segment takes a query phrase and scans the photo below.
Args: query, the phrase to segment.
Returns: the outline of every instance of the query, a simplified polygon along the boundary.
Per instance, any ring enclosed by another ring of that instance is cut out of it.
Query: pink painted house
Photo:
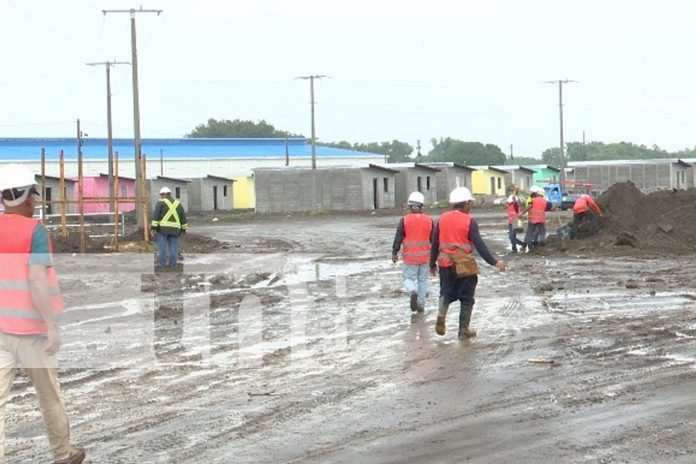
[[[91,177],[83,177],[83,197],[86,199],[91,198],[102,197],[107,199],[103,202],[96,203],[92,202],[85,202],[83,208],[85,213],[110,212],[108,199],[109,195],[109,181],[108,174],[100,174],[99,176]],[[119,176],[118,181],[118,190],[116,194],[119,198],[135,196],[135,179]],[[133,201],[127,202],[119,202],[118,210],[124,212],[133,211],[135,208]],[[79,201],[79,186],[75,182],[74,191],[74,199]],[[74,210],[79,212],[79,205],[76,204]]]

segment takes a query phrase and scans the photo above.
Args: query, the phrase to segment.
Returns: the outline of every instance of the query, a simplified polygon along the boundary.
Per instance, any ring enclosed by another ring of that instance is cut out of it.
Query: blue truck
[[[546,199],[558,208],[564,211],[570,209],[572,209],[575,202],[581,195],[577,193],[564,192],[559,183],[551,183],[544,186]]]

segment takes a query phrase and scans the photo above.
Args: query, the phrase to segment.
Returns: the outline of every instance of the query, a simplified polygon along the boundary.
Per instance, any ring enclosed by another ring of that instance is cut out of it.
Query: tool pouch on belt
[[[479,268],[476,260],[472,254],[465,253],[461,250],[457,250],[454,254],[450,255],[454,266],[457,277],[463,277],[477,275],[479,274]]]

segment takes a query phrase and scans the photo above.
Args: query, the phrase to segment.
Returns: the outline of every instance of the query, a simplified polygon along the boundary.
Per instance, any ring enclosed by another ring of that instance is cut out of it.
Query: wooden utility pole
[[[133,101],[134,125],[134,141],[135,175],[136,196],[135,201],[137,224],[140,227],[144,227],[142,211],[143,212],[146,199],[143,198],[143,194],[141,186],[141,151],[142,145],[141,141],[140,126],[139,94],[138,85],[138,68],[137,53],[135,13],[152,13],[161,14],[162,10],[148,9],[143,9],[142,6],[138,10],[134,9],[122,10],[102,10],[104,15],[108,13],[126,13],[130,14],[131,31],[132,71]]]
[[[97,62],[85,63],[90,66],[104,65],[106,70],[106,83],[107,105],[107,134],[108,156],[108,171],[109,193],[109,202],[111,211],[114,211],[115,202],[114,201],[115,192],[113,166],[113,132],[112,128],[111,85],[110,70],[112,66],[123,64],[131,64],[128,62],[107,61],[105,62]]]
[[[559,95],[559,109],[560,131],[560,178],[561,188],[564,189],[566,159],[565,161],[564,140],[563,117],[563,84],[570,83],[575,83],[578,81],[567,79],[562,80],[550,81],[545,81],[545,83],[554,84],[558,83]]]
[[[315,107],[314,80],[329,77],[324,75],[311,75],[307,76],[301,76],[296,78],[299,79],[310,80],[310,87],[311,109],[311,158],[312,170],[316,169],[316,141],[315,118]]]

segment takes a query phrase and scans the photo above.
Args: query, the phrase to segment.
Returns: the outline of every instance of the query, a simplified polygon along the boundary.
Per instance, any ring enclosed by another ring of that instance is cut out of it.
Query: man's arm
[[[185,212],[183,207],[180,203],[177,207],[177,212],[179,216],[180,222],[181,227],[182,231],[186,231],[188,227],[188,225]]]
[[[61,341],[52,307],[47,271],[47,267],[52,266],[52,262],[47,232],[43,225],[38,224],[33,232],[31,248],[31,252],[28,263],[29,269],[29,287],[33,302],[41,317],[47,325],[47,342],[45,350],[47,354],[52,355],[56,353],[60,347]]]
[[[470,223],[469,235],[469,239],[474,245],[477,251],[482,258],[489,264],[495,266],[498,260],[493,256],[487,247],[480,234],[479,228],[477,223],[473,218]]]
[[[404,231],[404,220],[405,219],[401,218],[397,227],[392,247],[392,259],[395,263],[397,257],[405,236]]]
[[[432,233],[431,240],[431,247],[430,268],[432,269],[436,267],[439,253],[439,223],[435,223]]]

